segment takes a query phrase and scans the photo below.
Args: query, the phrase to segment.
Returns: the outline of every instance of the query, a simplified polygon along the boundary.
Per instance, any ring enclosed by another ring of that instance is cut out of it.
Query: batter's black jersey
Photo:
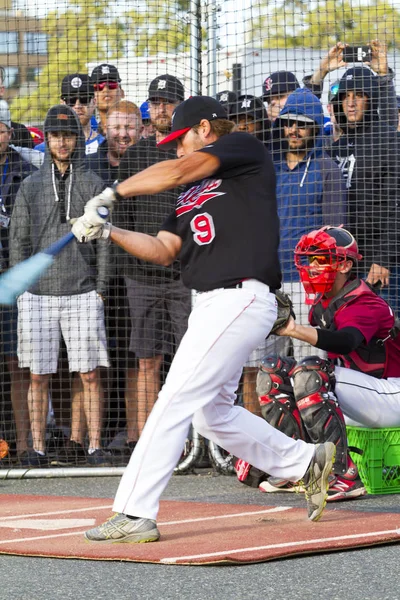
[[[161,229],[171,232],[181,237],[183,243],[180,255],[183,282],[187,287],[202,291],[228,286],[247,278],[254,278],[267,284],[272,288],[280,288],[281,275],[278,257],[279,233],[279,221],[277,213],[275,172],[270,154],[259,140],[247,133],[234,132],[199,150],[218,157],[220,164],[218,171],[210,178],[191,184],[178,198],[176,209],[166,220]]]

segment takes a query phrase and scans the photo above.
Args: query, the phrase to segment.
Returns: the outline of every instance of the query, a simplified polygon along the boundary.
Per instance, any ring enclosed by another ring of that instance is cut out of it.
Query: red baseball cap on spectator
[[[29,130],[29,131],[33,140],[33,142],[35,146],[40,144],[44,142],[44,134],[39,128],[30,126],[26,128]]]

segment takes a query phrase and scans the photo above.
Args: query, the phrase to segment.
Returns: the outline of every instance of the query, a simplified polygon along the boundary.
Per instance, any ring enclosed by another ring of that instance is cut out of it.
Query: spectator
[[[144,139],[148,138],[150,136],[155,134],[155,130],[151,122],[150,114],[149,109],[149,105],[147,100],[140,105],[140,110],[142,119],[143,129],[141,137]]]
[[[270,128],[270,123],[268,120],[266,110],[261,99],[251,95],[242,95],[238,97],[237,101],[229,106],[228,112],[230,120],[236,123],[238,131],[245,131],[254,135],[263,142],[267,141]]]
[[[290,93],[301,87],[296,77],[292,72],[286,71],[279,71],[273,73],[264,80],[262,88],[262,99],[268,104],[267,111],[269,120],[273,123],[283,108]]]
[[[293,253],[297,240],[311,227],[317,229],[327,222],[337,226],[347,221],[347,192],[344,179],[339,169],[323,148],[323,111],[321,103],[309,90],[299,89],[288,96],[285,106],[273,126],[273,157],[277,178],[277,189],[278,211],[281,223],[280,238],[280,259],[283,278],[283,288],[292,298],[297,319],[299,323],[307,322],[308,313],[304,305],[303,294],[297,270],[293,264]],[[309,347],[299,342],[294,341],[294,354],[299,360]],[[278,348],[279,352],[287,352],[287,348]],[[283,338],[277,345],[288,342]]]
[[[371,49],[371,53],[372,57],[370,62],[364,62],[363,65],[368,65],[377,76],[376,82],[376,99],[379,110],[380,120],[385,123],[396,128],[398,124],[398,119],[396,98],[394,84],[393,86],[394,72],[388,65],[387,46],[378,40],[374,40],[368,44]],[[330,49],[328,53],[322,60],[317,70],[310,76],[306,76],[303,80],[304,85],[310,89],[319,99],[322,95],[324,79],[329,73],[348,65],[343,59],[343,51],[347,44],[339,42]],[[334,94],[331,94],[331,98],[327,97],[330,104]]]
[[[229,117],[230,111],[230,107],[234,105],[237,102],[238,98],[238,94],[235,92],[227,90],[223,90],[219,92],[218,92],[216,96],[216,98],[220,104],[224,107],[227,112]]]
[[[349,192],[349,222],[358,242],[364,258],[368,283],[373,285],[379,282],[388,294],[387,298],[395,311],[398,312],[399,269],[400,249],[398,238],[397,206],[399,195],[399,138],[395,127],[390,126],[379,117],[378,98],[381,91],[378,79],[368,67],[357,66],[347,70],[341,79],[336,97],[332,101],[335,117],[342,135],[331,146],[330,153],[344,174]]]
[[[130,349],[138,359],[137,401],[130,386],[126,395],[126,402],[128,429],[128,443],[133,446],[141,432],[157,397],[161,384],[161,368],[164,356],[172,356],[187,327],[187,321],[191,306],[191,294],[180,281],[180,263],[176,261],[169,267],[154,266],[121,251],[118,260],[118,268],[125,279],[132,323]],[[166,137],[171,128],[171,119],[174,108],[185,98],[183,84],[174,76],[167,74],[154,78],[149,87],[149,109],[151,122],[156,131],[155,135],[140,141],[128,149],[120,163],[119,182],[162,160],[175,159],[177,154],[172,150],[167,151],[157,147],[157,143]],[[114,212],[113,221],[118,226],[155,235],[163,221],[175,206],[177,195],[176,189],[155,195],[136,196],[131,202],[120,203]],[[127,380],[134,380],[134,374],[131,369]]]
[[[110,457],[101,450],[101,426],[103,407],[102,388],[98,366],[108,366],[104,321],[103,301],[101,296],[106,290],[109,249],[107,243],[88,245],[86,253],[77,244],[70,244],[56,259],[51,267],[35,286],[18,298],[18,355],[20,367],[30,369],[31,377],[28,400],[33,449],[26,452],[21,461],[22,466],[46,466],[48,462],[45,443],[45,436],[50,374],[56,373],[61,332],[67,348],[70,372],[80,372],[84,394],[72,399],[71,440],[58,464],[86,462],[93,465],[108,464]],[[41,169],[23,181],[18,192],[12,216],[10,238],[10,264],[15,264],[46,247],[70,230],[70,220],[80,215],[88,197],[104,188],[102,180],[85,166],[85,142],[82,128],[74,111],[66,105],[55,105],[47,112],[44,127],[47,148]],[[85,432],[82,414],[85,418],[89,437],[89,447],[87,457],[83,445]]]
[[[398,112],[398,122],[397,131],[400,132],[400,96],[396,96]]]
[[[94,92],[94,88],[88,75],[76,73],[65,76],[62,81],[61,90],[61,103],[70,106],[76,114],[81,124],[85,138],[85,154],[89,155],[97,152],[100,144],[104,141],[104,137],[97,132],[92,126],[92,119],[95,109]],[[37,150],[45,151],[46,144],[44,142],[36,146]]]
[[[137,143],[140,138],[143,129],[140,110],[137,105],[129,101],[121,100],[110,108],[107,115],[106,128],[106,138],[102,143],[96,153],[91,155],[88,160],[89,167],[101,177],[107,186],[111,186],[118,178],[118,171],[121,160],[128,148]]]
[[[107,113],[110,107],[120,100],[124,98],[125,94],[120,85],[121,81],[118,69],[113,65],[104,63],[95,67],[91,74],[91,81],[94,87],[94,91],[96,108],[99,118],[99,132],[104,135],[106,134],[106,127]]]
[[[1,178],[0,193],[0,243],[2,251],[2,269],[7,269],[9,265],[9,244],[10,218],[17,193],[22,181],[35,170],[30,164],[22,160],[21,156],[14,150],[10,146],[13,134],[10,112],[4,101],[0,107],[0,174]],[[29,382],[29,372],[25,369],[18,369],[17,350],[17,310],[13,307],[2,306],[0,311],[1,323],[1,335],[2,351],[5,358],[10,378],[10,390],[16,433],[16,448],[17,458],[23,454],[28,448],[29,420],[27,397]]]
[[[32,149],[34,146],[32,138],[27,128],[24,124],[11,121],[11,127],[13,132],[12,143],[16,146],[21,147],[28,148]],[[2,67],[0,67],[0,99],[3,99],[5,92],[5,69]]]

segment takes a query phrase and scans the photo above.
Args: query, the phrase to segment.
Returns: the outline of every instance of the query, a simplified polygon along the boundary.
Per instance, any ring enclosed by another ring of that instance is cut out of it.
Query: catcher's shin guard
[[[279,356],[275,354],[266,357],[262,359],[257,377],[257,382],[256,389],[260,404],[262,416],[269,424],[278,429],[293,439],[304,439],[304,435],[299,412],[294,399],[294,395],[291,380],[291,376],[296,365],[296,361],[292,357]]]
[[[267,479],[268,475],[261,470],[253,466],[249,463],[239,458],[234,458],[234,468],[236,472],[237,479],[244,484],[251,487],[258,488],[259,484]]]
[[[293,371],[293,384],[295,399],[304,426],[307,431],[309,437],[313,443],[333,442],[337,448],[334,466],[334,472],[341,475],[347,471],[347,437],[343,414],[333,393],[335,380],[334,375],[334,366],[328,361],[317,356],[310,356],[300,361]]]

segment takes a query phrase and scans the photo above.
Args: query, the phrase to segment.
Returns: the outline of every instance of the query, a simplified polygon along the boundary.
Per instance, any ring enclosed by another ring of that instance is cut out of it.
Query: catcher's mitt
[[[273,325],[269,335],[274,334],[278,330],[286,325],[291,315],[295,319],[295,314],[293,308],[292,302],[289,296],[284,292],[280,290],[276,290],[275,294],[276,296],[278,310],[276,319]]]

